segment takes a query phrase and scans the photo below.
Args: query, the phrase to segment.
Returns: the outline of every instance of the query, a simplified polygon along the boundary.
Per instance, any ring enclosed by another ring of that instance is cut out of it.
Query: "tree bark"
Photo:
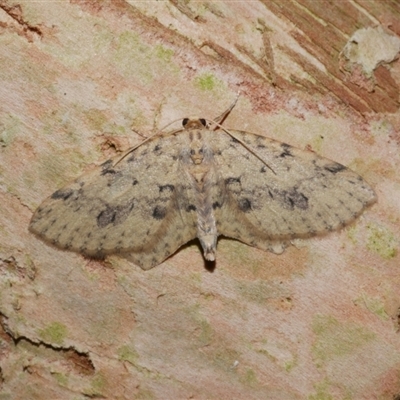
[[[320,399],[392,399],[400,396],[400,338],[397,330],[400,302],[399,245],[399,92],[400,70],[396,56],[400,11],[399,3],[387,1],[317,1],[191,2],[176,0],[167,2],[81,1],[63,2],[0,1],[0,96],[0,399],[74,399],[92,397],[112,399]],[[146,272],[119,257],[110,257],[103,263],[47,246],[26,230],[33,212],[46,197],[89,169],[135,145],[173,120],[197,114],[212,119],[225,110],[240,91],[239,101],[223,125],[267,136],[301,148],[308,148],[355,170],[375,188],[379,201],[349,228],[325,237],[299,241],[280,255],[273,255],[229,239],[219,239],[216,269],[207,271],[197,241],[189,243],[158,267]]]

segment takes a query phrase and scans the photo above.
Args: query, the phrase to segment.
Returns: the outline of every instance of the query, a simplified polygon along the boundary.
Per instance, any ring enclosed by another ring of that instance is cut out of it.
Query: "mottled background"
[[[398,254],[400,218],[399,92],[400,6],[396,1],[230,1],[2,1],[0,8],[0,399],[302,399],[400,399],[400,263]],[[173,120],[193,115],[215,118],[232,102],[239,90],[242,97],[224,125],[271,137],[301,148],[308,148],[354,169],[376,189],[379,201],[351,227],[325,237],[298,242],[279,257],[224,238],[219,241],[217,265],[213,272],[206,269],[197,241],[189,244],[157,268],[147,272],[114,256],[103,262],[90,261],[78,255],[50,248],[26,231],[33,211],[49,194],[107,158],[120,153]]]

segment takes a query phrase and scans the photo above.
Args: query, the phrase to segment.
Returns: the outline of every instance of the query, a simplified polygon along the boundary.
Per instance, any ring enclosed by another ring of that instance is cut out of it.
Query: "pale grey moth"
[[[212,130],[204,119],[183,119],[183,129],[152,137],[128,152],[126,156],[108,160],[92,171],[83,175],[70,184],[52,194],[35,212],[30,223],[30,230],[45,241],[59,248],[74,251],[92,258],[101,258],[113,254],[121,255],[146,270],[158,265],[184,244],[197,237],[201,244],[206,260],[215,261],[217,237],[221,235],[241,241],[251,246],[281,254],[292,239],[312,237],[338,229],[352,222],[368,206],[377,200],[372,188],[357,174],[341,164],[319,156],[311,151],[297,149],[287,144],[248,132],[221,128],[217,123]],[[223,120],[232,107],[217,120]]]

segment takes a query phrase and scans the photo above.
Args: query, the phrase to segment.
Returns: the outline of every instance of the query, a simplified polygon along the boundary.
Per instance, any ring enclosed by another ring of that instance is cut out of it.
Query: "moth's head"
[[[185,118],[182,120],[182,124],[183,126],[186,130],[197,129],[202,129],[206,127],[207,127],[207,123],[205,119],[196,117],[188,117],[190,118]]]

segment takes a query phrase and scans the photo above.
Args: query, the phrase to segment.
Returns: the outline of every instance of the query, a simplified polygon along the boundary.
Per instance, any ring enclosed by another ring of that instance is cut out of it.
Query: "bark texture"
[[[398,248],[400,227],[399,187],[400,139],[398,39],[400,8],[396,1],[293,1],[269,0],[248,2],[148,1],[70,1],[58,2],[0,1],[0,399],[308,399],[394,399],[400,396],[400,338],[399,333],[400,281]],[[197,242],[190,243],[157,268],[147,271],[114,256],[102,263],[46,246],[26,230],[33,212],[44,198],[94,165],[120,153],[173,120],[195,115],[213,119],[227,108],[240,90],[241,98],[224,125],[271,137],[301,148],[308,147],[355,170],[375,188],[379,200],[355,225],[341,232],[301,242],[278,257],[231,240],[219,240],[217,268],[207,271]]]

